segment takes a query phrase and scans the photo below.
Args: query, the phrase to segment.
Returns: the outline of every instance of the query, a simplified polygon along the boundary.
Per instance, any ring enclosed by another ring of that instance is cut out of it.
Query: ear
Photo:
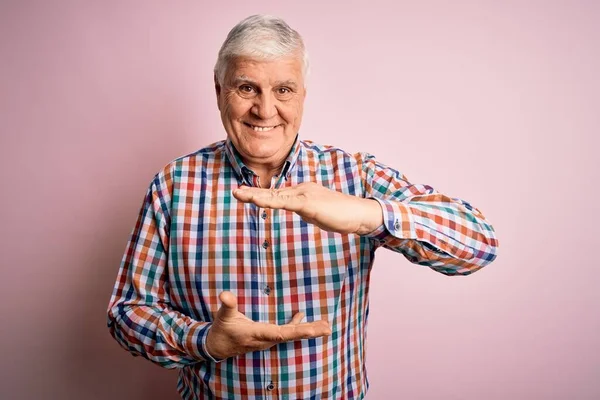
[[[220,111],[220,102],[221,90],[221,86],[218,80],[216,73],[214,75],[215,93],[216,91],[217,103],[218,108]]]

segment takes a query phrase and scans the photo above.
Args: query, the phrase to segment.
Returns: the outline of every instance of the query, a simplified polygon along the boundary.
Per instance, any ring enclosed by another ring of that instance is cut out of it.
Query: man
[[[307,55],[300,35],[279,18],[252,15],[234,27],[221,47],[215,69],[216,96],[227,139],[171,162],[152,180],[122,262],[108,310],[108,325],[114,338],[127,350],[168,368],[180,368],[178,390],[184,399],[363,399],[368,386],[364,365],[369,279],[375,250],[381,246],[402,253],[408,260],[447,275],[469,275],[495,259],[497,244],[494,231],[481,212],[467,202],[441,194],[429,186],[410,183],[405,176],[365,153],[349,154],[335,147],[318,145],[298,138],[306,92]]]

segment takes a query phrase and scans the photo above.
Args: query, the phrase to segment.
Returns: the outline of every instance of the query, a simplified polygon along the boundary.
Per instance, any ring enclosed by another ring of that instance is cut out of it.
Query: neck
[[[272,177],[280,173],[283,167],[283,163],[275,167],[266,166],[262,165],[258,165],[254,166],[250,164],[247,164],[252,171],[259,176],[260,187],[265,188],[270,188]]]

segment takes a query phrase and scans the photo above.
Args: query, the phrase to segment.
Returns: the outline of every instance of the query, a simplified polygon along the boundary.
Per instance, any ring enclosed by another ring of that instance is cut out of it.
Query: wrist
[[[211,331],[212,325],[208,330],[208,334],[207,334],[203,343],[202,343],[204,354],[208,360],[212,361],[216,363],[220,362],[226,358],[215,351],[213,345],[212,347],[213,342],[211,339]]]
[[[374,231],[381,226],[384,222],[383,214],[383,210],[379,202],[372,198],[365,199],[361,199],[364,205],[364,215],[363,220],[355,234],[361,235],[365,235],[370,233]]]

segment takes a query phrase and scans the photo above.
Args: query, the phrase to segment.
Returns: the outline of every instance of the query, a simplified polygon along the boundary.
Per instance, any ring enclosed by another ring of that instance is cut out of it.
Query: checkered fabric
[[[124,255],[108,309],[108,326],[113,337],[132,354],[142,356],[166,368],[180,368],[177,388],[183,399],[363,399],[368,387],[364,363],[370,273],[376,248],[384,247],[403,254],[410,262],[428,267],[445,275],[469,275],[494,260],[498,243],[493,229],[479,210],[462,200],[444,195],[427,185],[410,183],[403,174],[378,162],[373,156],[365,153],[349,154],[339,149],[297,139],[279,175],[272,178],[271,187],[282,188],[310,181],[353,196],[375,199],[382,205],[384,224],[369,235],[328,233],[306,222],[290,211],[265,209],[239,202],[232,196],[232,190],[243,184],[256,187],[259,178],[244,163],[229,140],[222,141],[171,162],[152,180]],[[217,362],[206,352],[205,343],[213,316],[220,306],[218,295],[227,289],[238,297],[239,310],[254,321],[287,324],[296,312],[305,312],[307,321],[324,319],[331,322],[332,333],[329,337],[284,343],[267,350],[254,352]]]

